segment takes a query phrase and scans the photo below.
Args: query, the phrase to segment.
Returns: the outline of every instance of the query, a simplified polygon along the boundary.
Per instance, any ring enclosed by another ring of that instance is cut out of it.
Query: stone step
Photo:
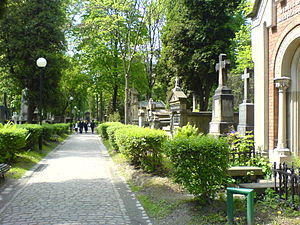
[[[274,188],[274,182],[270,181],[264,181],[266,182],[258,183],[242,183],[238,185],[241,188],[247,188],[254,189],[256,193],[260,195],[261,194],[263,194],[266,189],[269,188]]]

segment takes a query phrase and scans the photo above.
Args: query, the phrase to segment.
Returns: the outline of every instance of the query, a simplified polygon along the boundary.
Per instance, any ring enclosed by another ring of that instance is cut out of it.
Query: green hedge
[[[107,132],[110,145],[112,146],[114,150],[118,151],[119,149],[117,144],[116,141],[115,133],[118,129],[131,128],[137,127],[138,126],[130,125],[119,124],[116,124],[112,125],[108,127],[107,126],[106,132]]]
[[[49,142],[54,135],[58,135],[60,136],[69,132],[69,124],[65,123],[61,123],[59,124],[42,124],[43,130],[43,139]]]
[[[14,158],[16,153],[20,152],[25,146],[28,133],[28,130],[20,128],[18,128],[15,126],[10,126],[6,127],[6,126],[0,128],[0,162],[10,163],[13,159]]]
[[[146,128],[142,128],[136,127],[134,128],[125,128],[116,130],[115,134],[116,142],[121,153],[125,155],[125,156],[130,162],[136,166],[141,167],[143,170],[151,172],[156,170],[161,167],[162,157],[162,149],[161,147],[163,142],[167,139],[167,133],[161,130],[157,130]]]
[[[50,125],[54,126],[54,130],[55,134],[60,136],[64,134],[68,134],[70,130],[70,124],[68,123],[55,123],[57,124],[52,124]]]
[[[118,125],[122,125],[122,123],[118,122],[105,122],[107,123],[102,123],[96,128],[97,132],[101,137],[102,139],[106,140],[108,139],[107,128],[110,126]]]
[[[179,137],[169,141],[164,145],[167,155],[170,159],[172,164],[174,177],[176,182],[181,184],[191,193],[205,200],[213,197],[226,181],[228,164],[229,146],[226,140],[222,138],[218,139],[210,136],[194,136],[187,138]]]
[[[41,125],[35,124],[21,124],[16,127],[21,128],[28,130],[29,134],[26,143],[25,150],[33,149],[34,145],[38,144],[39,138],[43,131],[43,127]]]

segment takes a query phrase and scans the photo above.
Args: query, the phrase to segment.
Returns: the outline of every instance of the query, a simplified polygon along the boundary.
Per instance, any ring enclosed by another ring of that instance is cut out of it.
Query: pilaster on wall
[[[276,57],[281,57],[286,52],[279,52],[280,47],[282,44],[286,36],[296,27],[300,24],[300,16],[296,16],[288,20],[278,23],[277,26],[269,28],[269,55],[268,59],[269,65],[269,120],[269,149],[274,149],[276,145],[277,141],[278,119],[278,94],[275,88],[274,79],[279,76],[285,76],[288,74],[282,74],[276,68],[278,63],[283,63],[278,59],[276,63]],[[277,6],[277,11],[279,11],[280,3]]]

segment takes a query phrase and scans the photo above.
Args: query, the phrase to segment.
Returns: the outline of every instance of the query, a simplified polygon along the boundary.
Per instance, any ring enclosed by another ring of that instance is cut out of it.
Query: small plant
[[[108,117],[108,121],[113,122],[120,122],[121,118],[119,112],[114,112],[114,113],[109,115]]]
[[[187,125],[182,127],[176,128],[176,129],[173,136],[174,138],[179,137],[188,137],[195,136],[199,135],[198,128],[195,127],[197,126],[192,126],[189,122]]]

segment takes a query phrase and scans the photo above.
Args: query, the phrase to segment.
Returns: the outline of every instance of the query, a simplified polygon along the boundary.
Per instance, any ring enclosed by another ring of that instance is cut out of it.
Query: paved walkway
[[[112,162],[105,148],[96,135],[89,133],[87,134],[74,134],[55,150],[46,157],[40,164],[36,166],[34,172],[27,174],[27,177],[20,180],[18,185],[11,185],[5,188],[0,194],[0,224],[11,225],[36,224],[40,225],[45,224],[103,224],[107,225],[112,224],[116,225],[129,224],[151,224],[151,222],[140,204],[123,180],[119,177],[113,169]]]

